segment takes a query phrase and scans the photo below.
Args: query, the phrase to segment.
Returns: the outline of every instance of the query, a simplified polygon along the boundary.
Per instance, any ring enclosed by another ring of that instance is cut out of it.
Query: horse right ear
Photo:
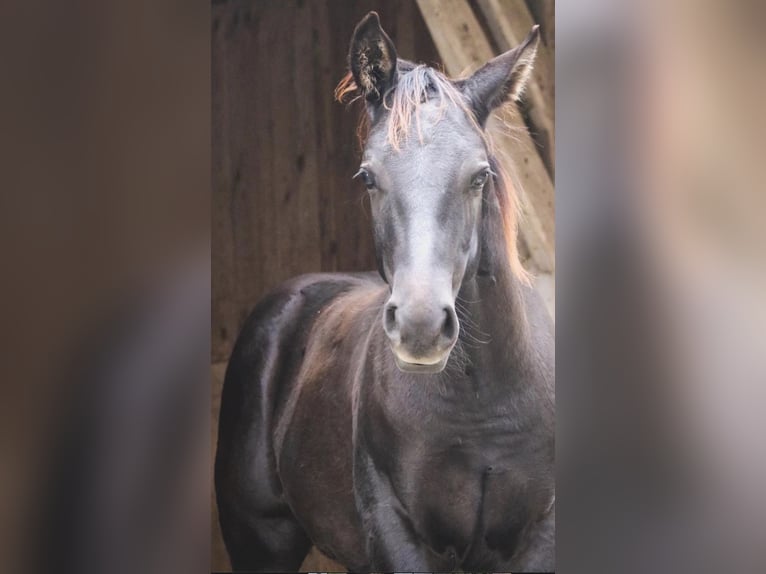
[[[459,87],[469,100],[479,123],[483,125],[492,111],[507,101],[518,101],[530,77],[539,42],[539,26],[535,25],[519,46],[500,55],[488,62],[467,79],[458,82]]]
[[[380,103],[386,92],[395,83],[397,56],[394,44],[381,27],[377,12],[370,12],[357,24],[352,37],[349,53],[349,66],[355,82],[357,86],[368,102],[373,103]]]

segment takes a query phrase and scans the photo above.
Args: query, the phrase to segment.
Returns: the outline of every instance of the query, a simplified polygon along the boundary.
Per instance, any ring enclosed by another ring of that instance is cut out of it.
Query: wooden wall
[[[333,101],[333,89],[346,70],[346,54],[353,27],[369,10],[379,11],[383,25],[396,44],[400,57],[438,64],[438,55],[415,2],[410,0],[274,0],[214,2],[212,9],[212,90],[213,244],[212,361],[226,361],[243,321],[259,298],[286,278],[305,272],[347,270],[371,270],[375,268],[368,206],[362,188],[351,181],[360,159],[356,135],[358,107],[347,108]]]

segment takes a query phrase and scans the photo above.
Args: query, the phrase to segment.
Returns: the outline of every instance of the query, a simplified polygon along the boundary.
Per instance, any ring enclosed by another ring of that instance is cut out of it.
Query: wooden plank
[[[518,191],[524,212],[519,233],[529,249],[536,272],[553,272],[555,264],[553,247],[555,239],[554,191],[552,182],[542,159],[535,148],[520,114],[516,113],[507,118],[510,130],[498,129],[496,120],[491,128],[498,148],[503,151],[506,157],[513,158],[519,180],[523,188]],[[416,0],[448,73],[453,77],[462,76],[476,69],[495,55],[467,1],[463,0]]]
[[[534,21],[540,25],[543,39],[548,50],[552,58],[555,53],[555,0],[527,0],[527,5]]]
[[[555,159],[554,116],[555,112],[554,95],[554,64],[551,51],[543,40],[539,46],[533,71],[524,98],[530,122],[530,131],[540,146],[540,150],[550,175],[554,178]],[[476,0],[484,15],[488,26],[497,45],[502,52],[509,50],[522,42],[535,22],[524,0]],[[548,34],[547,23],[541,24],[541,37],[545,38]]]
[[[228,219],[228,207],[230,203],[231,177],[229,141],[227,137],[228,113],[228,96],[226,88],[230,80],[226,45],[221,39],[228,21],[228,13],[219,6],[212,6],[211,68],[212,102],[211,119],[211,131],[212,147],[211,154],[212,198],[212,246],[211,261],[213,294],[212,301],[212,315],[213,331],[211,335],[211,353],[213,357],[220,358],[228,355],[231,336],[228,329],[234,322],[234,290],[231,272],[233,265],[233,231]]]

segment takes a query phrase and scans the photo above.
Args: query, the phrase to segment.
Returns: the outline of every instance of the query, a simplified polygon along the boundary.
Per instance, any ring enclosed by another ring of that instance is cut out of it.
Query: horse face
[[[383,120],[371,130],[359,174],[369,191],[374,225],[375,244],[381,273],[390,285],[391,295],[384,308],[383,324],[399,367],[404,371],[437,372],[443,368],[458,336],[459,327],[454,300],[467,273],[475,271],[479,245],[478,228],[484,187],[490,176],[489,164],[483,138],[459,107],[443,109],[438,103],[428,101],[419,106],[417,125],[409,126],[406,137],[395,148],[388,139],[387,123]]]
[[[464,280],[475,272],[478,262],[480,217],[485,185],[491,185],[490,167],[483,127],[491,111],[507,100],[518,98],[529,75],[539,39],[536,26],[520,46],[492,60],[464,81],[452,82],[433,69],[398,60],[393,42],[380,27],[378,15],[370,12],[358,25],[352,38],[348,61],[355,84],[366,101],[370,130],[358,176],[370,192],[378,269],[392,290],[383,312],[383,325],[399,368],[404,371],[437,373],[443,369],[458,337],[459,327],[454,301]]]

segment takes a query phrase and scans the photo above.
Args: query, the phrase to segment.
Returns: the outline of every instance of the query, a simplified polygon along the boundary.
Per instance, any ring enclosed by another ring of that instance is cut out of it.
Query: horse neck
[[[525,286],[512,270],[508,250],[499,203],[493,192],[484,205],[480,235],[481,251],[478,270],[475,276],[464,283],[459,294],[459,307],[463,315],[461,339],[473,363],[479,362],[484,367],[509,373],[523,368],[524,359],[529,356],[529,327],[525,308]]]

